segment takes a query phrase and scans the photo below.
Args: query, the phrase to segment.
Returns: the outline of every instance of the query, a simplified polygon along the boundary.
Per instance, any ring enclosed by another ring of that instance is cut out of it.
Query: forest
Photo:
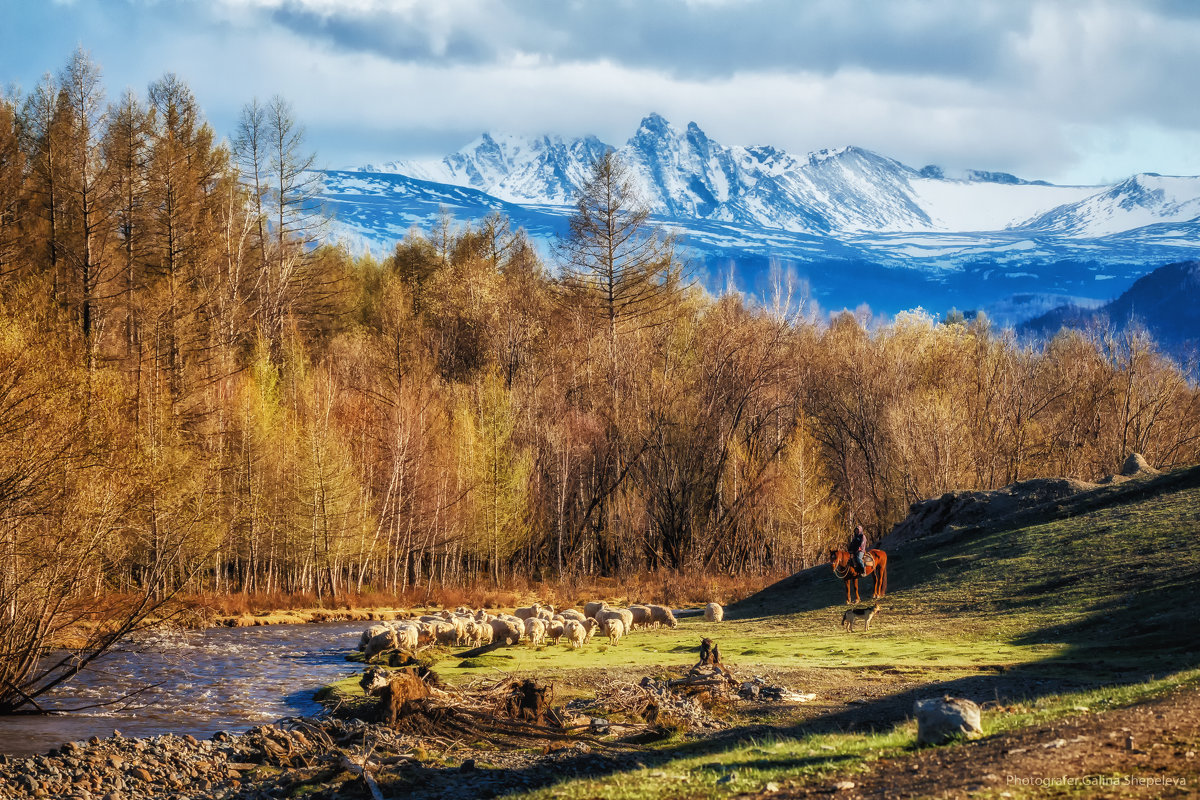
[[[689,275],[685,248],[653,224],[615,156],[600,159],[558,246],[545,253],[500,215],[469,223],[443,217],[411,232],[380,260],[328,243],[318,202],[320,175],[291,106],[281,98],[246,103],[236,131],[214,132],[184,79],[169,73],[146,89],[109,98],[98,65],[81,50],[31,90],[0,95],[0,551],[0,614],[9,630],[91,615],[108,598],[135,597],[144,605],[178,593],[311,593],[323,602],[365,591],[400,593],[413,587],[669,571],[722,573],[785,572],[811,565],[860,522],[875,541],[906,515],[910,503],[956,489],[989,489],[1044,475],[1096,480],[1138,451],[1159,469],[1200,461],[1200,395],[1189,368],[1166,357],[1144,333],[1064,330],[1047,343],[1024,342],[982,318],[936,317],[919,310],[880,320],[864,310],[826,315],[782,277],[772,298],[709,294]]]

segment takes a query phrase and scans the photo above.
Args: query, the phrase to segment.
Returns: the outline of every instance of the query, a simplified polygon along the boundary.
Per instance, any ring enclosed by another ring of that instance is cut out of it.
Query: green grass
[[[1094,710],[1140,702],[1181,683],[1197,683],[1200,652],[1194,644],[1200,610],[1200,549],[1195,547],[1200,511],[1199,468],[1104,487],[989,525],[946,532],[889,553],[889,593],[869,632],[843,633],[844,588],[825,565],[801,572],[726,610],[726,622],[713,624],[694,617],[681,619],[678,629],[634,633],[613,647],[599,638],[576,652],[565,646],[515,647],[472,659],[443,658],[435,669],[449,683],[527,674],[556,683],[559,699],[590,692],[606,678],[631,679],[693,664],[701,636],[717,640],[726,663],[743,676],[764,672],[825,680],[830,688],[860,681],[895,681],[895,693],[876,698],[883,719],[902,720],[915,686],[929,694],[958,691],[971,696],[1002,699],[1008,711],[985,713],[985,731],[993,732],[1044,722],[1086,706]],[[901,754],[914,741],[915,727],[910,721],[884,725],[875,732],[838,732],[840,708],[828,708],[803,720],[783,716],[722,738],[660,743],[644,751],[625,769],[604,777],[573,780],[514,797],[619,798],[715,797],[761,791],[768,782],[809,781],[862,769],[879,756]]]

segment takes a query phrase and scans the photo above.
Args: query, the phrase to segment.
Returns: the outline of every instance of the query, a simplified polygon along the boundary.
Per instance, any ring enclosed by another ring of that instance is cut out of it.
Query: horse
[[[867,551],[873,562],[867,562],[865,572],[860,575],[851,554],[845,550],[832,547],[829,552],[831,565],[835,576],[843,580],[846,586],[847,604],[860,603],[858,579],[867,575],[874,575],[872,598],[882,598],[886,594],[887,584],[886,568],[887,564],[887,553],[881,550],[875,549]],[[853,601],[851,597],[851,589],[853,585]]]

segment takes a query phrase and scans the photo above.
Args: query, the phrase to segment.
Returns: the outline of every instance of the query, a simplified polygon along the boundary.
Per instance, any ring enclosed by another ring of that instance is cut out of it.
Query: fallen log
[[[344,753],[342,753],[338,762],[342,768],[358,776],[366,786],[373,800],[384,800],[383,795],[377,783],[371,776],[367,769],[367,762],[365,758],[362,763],[357,763]]]

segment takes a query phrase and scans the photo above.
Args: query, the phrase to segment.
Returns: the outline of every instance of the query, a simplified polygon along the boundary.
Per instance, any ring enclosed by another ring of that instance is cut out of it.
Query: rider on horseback
[[[866,549],[866,537],[862,526],[858,525],[852,538],[848,549],[852,556],[859,575],[866,575],[866,570],[864,559],[864,553]]]

